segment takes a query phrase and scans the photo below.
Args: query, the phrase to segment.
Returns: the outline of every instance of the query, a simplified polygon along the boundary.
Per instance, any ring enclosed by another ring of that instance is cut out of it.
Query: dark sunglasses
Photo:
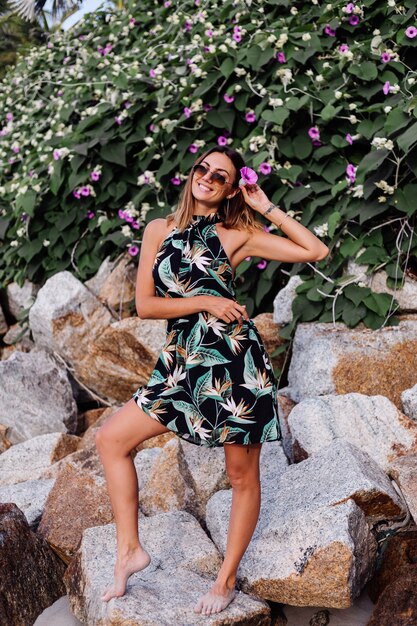
[[[217,172],[213,172],[205,166],[201,164],[196,164],[198,165],[194,165],[192,169],[194,174],[196,174],[200,177],[202,177],[209,171],[211,174],[211,180],[217,187],[221,187],[226,184],[233,185],[233,184],[226,181],[225,177],[221,174]]]

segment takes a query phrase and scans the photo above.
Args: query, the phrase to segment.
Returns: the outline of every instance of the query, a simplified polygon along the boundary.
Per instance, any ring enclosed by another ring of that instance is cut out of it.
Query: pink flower
[[[164,5],[165,8],[168,8],[171,4],[171,0],[165,0]]]
[[[186,106],[183,110],[184,115],[187,119],[188,118],[191,116],[191,109],[187,107]]]
[[[339,47],[339,51],[340,53],[344,53],[348,51],[349,50],[349,46],[346,44],[341,44]]]
[[[73,190],[73,192],[72,192],[74,197],[78,199],[80,199],[80,197],[81,197],[79,192],[78,189],[77,190]]]
[[[6,117],[7,121],[12,121],[13,119],[13,114],[9,112],[9,113],[6,114]]]
[[[121,219],[125,219],[127,214],[121,209],[119,209],[118,214],[119,218]]]
[[[227,138],[224,136],[219,136],[217,139],[217,144],[222,146],[227,144]]]
[[[346,171],[347,179],[348,179],[350,183],[354,183],[356,179],[356,170],[357,168],[352,164],[348,164]]]
[[[251,185],[255,184],[258,179],[258,176],[254,170],[246,166],[240,169],[240,175],[241,177],[239,181],[239,185],[244,185],[248,184]]]
[[[321,146],[321,141],[317,139],[315,139],[312,141],[312,145],[315,147],[317,147]]]
[[[95,171],[93,171],[92,173],[91,171],[90,178],[94,181],[98,181],[100,177],[100,173]]]
[[[381,54],[381,62],[386,63],[390,61],[391,59],[391,55],[387,52],[385,52]]]
[[[272,169],[272,168],[270,164],[266,162],[264,162],[260,164],[259,169],[260,173],[264,175],[269,175]]]
[[[133,245],[128,248],[129,255],[130,254],[132,256],[136,256],[138,254],[139,250],[139,248],[137,246]]]
[[[285,53],[283,52],[278,52],[276,56],[277,59],[279,63],[284,63],[286,62]]]
[[[178,177],[176,176],[171,178],[171,182],[172,184],[177,186],[181,184],[181,179]]]
[[[226,92],[224,95],[224,100],[228,103],[232,103],[234,100],[234,96],[229,96]]]
[[[248,123],[252,123],[256,121],[256,117],[254,113],[255,112],[249,112],[247,113],[246,114],[245,119]]]
[[[92,211],[88,211],[87,213],[87,217],[88,219],[92,219],[95,215],[96,214]]]
[[[267,261],[265,260],[263,260],[258,263],[257,262],[257,267],[260,269],[264,269],[267,265]]]
[[[208,104],[204,104],[203,106],[203,110],[206,112],[210,111],[213,107],[212,105]]]
[[[17,154],[18,152],[19,154],[20,150],[19,146],[13,146],[12,149],[13,152]]]
[[[240,33],[238,32],[234,32],[232,36],[235,41],[239,43],[240,42],[242,38]]]
[[[348,20],[350,25],[355,26],[359,23],[359,17],[356,15],[351,15]]]
[[[196,153],[198,150],[198,148],[196,144],[191,144],[188,149],[190,153]]]
[[[114,117],[114,118],[118,125],[121,125],[123,121],[121,117],[117,116]]]
[[[187,33],[188,32],[192,29],[192,23],[188,20],[186,20],[184,24],[184,29]]]
[[[345,138],[348,143],[352,145],[353,141],[353,140],[352,136],[348,133]]]
[[[54,160],[59,160],[60,158],[59,150],[55,149],[53,152],[53,156]]]
[[[153,78],[157,77],[156,76],[156,73],[154,69],[152,69],[149,71],[149,75]]]
[[[81,195],[85,196],[89,196],[90,195],[90,191],[87,186],[82,186],[80,190]]]
[[[417,28],[413,26],[411,26],[406,29],[405,33],[408,38],[412,38],[416,37],[417,33]]]
[[[336,30],[331,28],[329,24],[326,24],[325,28],[324,29],[325,34],[329,35],[330,36],[336,36]]]
[[[354,6],[356,6],[352,3],[348,3],[344,9],[345,12],[349,14],[353,12],[354,10]]]
[[[390,82],[388,81],[386,81],[383,86],[383,92],[386,96],[387,95],[390,93]]]
[[[206,36],[211,37],[209,38],[213,37],[214,33],[215,32],[211,29],[207,29],[205,32]]]
[[[318,128],[316,127],[311,127],[308,131],[308,133],[311,139],[319,139],[320,135],[320,132]]]
[[[136,24],[136,22],[135,18],[131,18],[129,21],[130,24]]]

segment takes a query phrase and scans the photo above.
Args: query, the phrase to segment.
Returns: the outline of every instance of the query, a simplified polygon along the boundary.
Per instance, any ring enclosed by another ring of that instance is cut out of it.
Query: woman
[[[144,229],[137,278],[136,305],[139,318],[167,318],[167,335],[165,343],[147,385],[139,388],[131,399],[97,430],[96,443],[103,464],[117,529],[117,558],[113,585],[101,596],[104,601],[124,594],[128,576],[148,566],[152,557],[141,545],[138,535],[138,480],[130,452],[143,441],[169,431],[196,445],[224,447],[226,468],[233,492],[227,547],[223,564],[213,585],[194,607],[194,611],[207,615],[221,611],[234,599],[237,568],[253,534],[260,511],[259,460],[262,442],[281,440],[276,403],[276,382],[269,358],[256,327],[241,304],[236,301],[234,275],[237,267],[248,255],[287,262],[305,262],[323,259],[329,250],[314,234],[271,202],[258,185],[240,185],[241,169],[245,166],[241,155],[232,148],[216,146],[198,158],[189,175],[175,213],[166,218],[153,219]],[[255,218],[257,212],[281,228],[288,238],[267,233]]]

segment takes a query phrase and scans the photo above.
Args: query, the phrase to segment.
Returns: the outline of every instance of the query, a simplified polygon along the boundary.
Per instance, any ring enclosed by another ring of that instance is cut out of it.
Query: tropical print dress
[[[188,442],[209,447],[222,446],[226,444],[250,444],[276,441],[282,438],[277,411],[277,383],[268,354],[254,322],[243,319],[226,322],[205,311],[167,320],[166,339],[147,384],[140,387],[132,396],[139,407],[156,420]],[[164,240],[156,256],[152,270],[157,296],[179,298],[208,294],[236,300],[233,270],[217,233],[216,225],[222,218],[216,211],[206,215],[194,214],[191,222],[183,233],[176,226]]]

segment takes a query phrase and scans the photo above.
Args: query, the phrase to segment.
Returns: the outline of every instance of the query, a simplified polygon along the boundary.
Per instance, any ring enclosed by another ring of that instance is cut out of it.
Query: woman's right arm
[[[167,221],[163,218],[156,218],[148,223],[144,229],[140,253],[136,284],[136,310],[139,317],[143,319],[166,319],[180,317],[203,311],[207,311],[226,321],[232,321],[243,317],[249,319],[245,310],[241,305],[231,299],[214,296],[205,295],[177,298],[165,298],[155,295],[155,286],[152,274],[153,265],[159,248],[160,233]]]

